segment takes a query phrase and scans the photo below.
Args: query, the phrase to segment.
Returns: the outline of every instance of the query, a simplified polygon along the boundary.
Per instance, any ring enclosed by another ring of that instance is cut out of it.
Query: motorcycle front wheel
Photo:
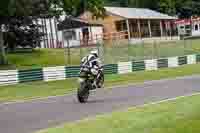
[[[86,84],[85,83],[81,83],[78,89],[77,96],[78,101],[81,103],[86,103],[88,101],[89,95],[89,89],[88,89]]]

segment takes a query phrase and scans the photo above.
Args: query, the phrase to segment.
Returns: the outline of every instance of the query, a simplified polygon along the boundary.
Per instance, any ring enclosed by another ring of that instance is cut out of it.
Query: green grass
[[[194,54],[199,52],[200,50],[199,40],[189,40],[184,43],[180,41],[176,42],[163,42],[155,45],[152,43],[148,43],[133,45],[129,45],[128,47],[128,43],[121,42],[115,41],[112,46],[110,45],[106,45],[106,47],[100,47],[99,51],[103,51],[102,59],[103,59],[105,64],[109,64],[116,63],[120,61],[141,60],[145,59],[160,58],[164,58],[174,56],[181,56],[189,54]],[[20,53],[16,53],[8,54],[9,65],[5,66],[0,66],[0,69],[29,69],[42,67],[53,66],[57,66],[68,65],[67,54],[68,53],[63,50],[65,49],[42,49],[38,50],[38,49],[33,52]],[[71,65],[79,65],[81,57],[82,57],[89,53],[89,51],[93,48],[72,48],[70,54],[71,52]]]
[[[105,63],[116,63],[120,61],[139,60],[151,59],[164,58],[176,56],[180,56],[198,53],[200,50],[200,40],[186,40],[185,42],[183,41],[160,42],[147,42],[149,43],[146,42],[138,44],[132,45],[128,45],[128,43],[114,42],[114,44],[105,48],[106,50],[104,54],[105,58]]]
[[[68,57],[67,50],[61,49],[36,49],[32,52],[28,52],[24,51],[16,53],[9,53],[7,56],[9,63],[9,65],[5,66],[0,66],[0,69],[29,69],[45,67],[51,67],[58,66],[69,65],[68,61]],[[73,65],[80,65],[80,61],[82,57],[89,53],[90,48],[81,48],[81,52],[79,48],[71,48],[70,50],[71,56],[71,60],[70,64]]]
[[[9,102],[19,100],[25,100],[38,98],[51,96],[67,94],[67,93],[71,93],[76,87],[75,79],[67,79],[69,80],[61,81],[49,82],[47,83],[42,81],[38,82],[26,83],[9,86],[6,86],[0,87],[0,102]]]
[[[9,86],[4,86],[0,87],[0,101],[3,102],[13,101],[20,100],[24,100],[38,98],[50,96],[62,95],[76,91],[77,83],[76,79],[68,79],[63,81],[45,82],[42,81],[40,82],[25,83]],[[200,74],[200,64],[196,64],[194,65],[186,65],[182,67],[176,68],[171,68],[161,69],[157,71],[144,71],[127,74],[121,75],[112,75],[106,76],[106,80],[105,85],[107,87],[118,85],[125,85],[129,83],[141,83],[145,81],[152,80],[157,80],[167,78],[174,78],[174,77],[190,75],[195,74]]]
[[[151,105],[145,106],[138,108],[131,108],[124,112],[114,112],[110,114],[106,115],[98,116],[96,118],[92,119],[83,120],[79,122],[72,123],[68,123],[60,127],[47,129],[37,133],[102,133],[100,132],[109,133],[199,133],[200,131],[199,122],[200,124],[200,112],[199,114],[200,106],[200,95],[195,95],[197,96],[192,96],[179,99],[172,101]]]
[[[67,57],[65,60],[65,53],[63,49],[42,49],[38,50],[33,51],[35,52],[16,53],[12,53],[8,54],[8,58],[10,66],[7,66],[11,68],[25,69],[29,69],[43,67],[54,66],[67,65]],[[72,64],[79,64],[80,60],[80,58],[76,53],[76,52],[71,51],[74,53],[73,56]]]

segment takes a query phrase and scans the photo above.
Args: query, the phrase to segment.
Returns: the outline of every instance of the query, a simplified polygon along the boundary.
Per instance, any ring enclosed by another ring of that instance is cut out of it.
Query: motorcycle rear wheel
[[[99,79],[97,83],[98,87],[98,88],[102,88],[104,85],[104,74],[101,73],[100,79]]]

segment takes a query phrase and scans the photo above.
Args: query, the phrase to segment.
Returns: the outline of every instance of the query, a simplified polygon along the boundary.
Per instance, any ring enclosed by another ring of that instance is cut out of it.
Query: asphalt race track
[[[66,122],[70,122],[94,116],[100,114],[108,113],[112,111],[118,111],[123,110],[129,107],[134,106],[141,105],[154,102],[176,97],[188,95],[196,93],[200,93],[200,76],[196,75],[180,78],[146,82],[143,84],[131,85],[124,87],[118,87],[114,89],[108,91],[103,89],[97,90],[96,94],[92,94],[87,104],[82,104],[78,103],[76,98],[76,94],[66,95],[67,96],[54,97],[46,99],[41,100],[35,100],[31,101],[6,104],[0,104],[0,133],[31,133],[45,128],[57,126]]]

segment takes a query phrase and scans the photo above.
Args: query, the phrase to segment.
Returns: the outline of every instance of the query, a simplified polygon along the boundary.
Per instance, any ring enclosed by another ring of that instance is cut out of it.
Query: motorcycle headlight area
[[[97,75],[98,73],[99,72],[95,69],[91,69],[92,74]]]
[[[85,81],[85,79],[83,78],[78,78],[78,82],[80,83]]]
[[[89,69],[88,68],[84,68],[81,70],[85,71],[89,71]]]

